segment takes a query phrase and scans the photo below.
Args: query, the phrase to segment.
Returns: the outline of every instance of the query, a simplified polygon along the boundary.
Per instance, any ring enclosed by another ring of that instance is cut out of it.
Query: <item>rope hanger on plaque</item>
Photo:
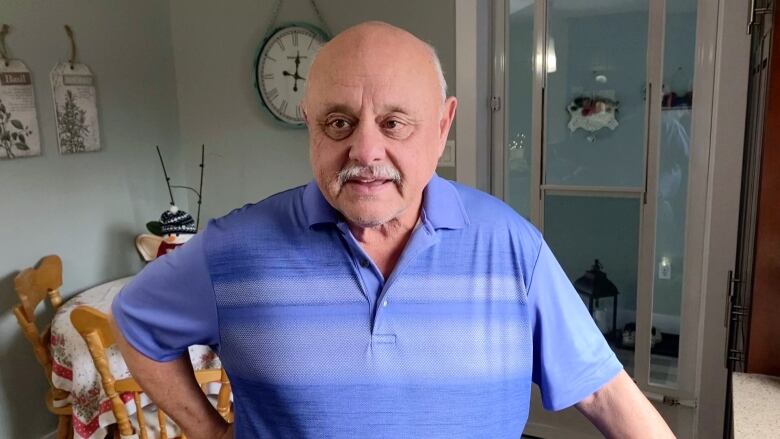
[[[31,75],[26,65],[20,60],[11,58],[8,54],[5,41],[10,29],[7,24],[3,24],[0,32],[0,159],[10,159],[40,155],[41,151],[38,121]]]
[[[96,151],[101,149],[95,84],[93,74],[87,65],[76,62],[77,47],[71,26],[65,25],[65,30],[70,42],[70,55],[68,61],[57,63],[52,70],[50,76],[56,117],[57,135],[60,153],[65,154]]]

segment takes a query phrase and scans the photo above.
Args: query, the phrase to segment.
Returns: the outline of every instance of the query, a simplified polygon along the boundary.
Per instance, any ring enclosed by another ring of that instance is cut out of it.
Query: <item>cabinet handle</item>
[[[647,101],[646,114],[646,128],[645,151],[645,162],[643,204],[647,204],[648,180],[649,159],[650,141],[650,134],[651,126],[650,126],[652,106],[652,83],[648,81],[646,96]]]
[[[732,298],[732,290],[733,270],[728,270],[727,290],[724,315],[724,326],[726,329],[725,345],[723,350],[724,352],[724,366],[727,370],[731,370],[729,362],[729,354],[731,347],[731,329],[728,321],[731,308]]]
[[[744,353],[736,349],[732,349],[732,345],[736,346],[736,337],[738,337],[737,331],[732,331],[732,322],[740,325],[745,323],[745,316],[749,316],[749,311],[743,305],[735,305],[734,300],[734,290],[737,284],[741,282],[741,279],[734,277],[734,272],[730,269],[728,273],[727,294],[725,306],[724,325],[727,329],[726,340],[726,345],[724,349],[724,357],[725,367],[730,370],[729,360],[735,360],[740,361]],[[738,318],[734,319],[735,315]]]
[[[733,295],[732,293],[733,273],[732,269],[728,271],[727,290],[724,315],[724,320],[723,325],[728,328],[728,320],[731,309]]]

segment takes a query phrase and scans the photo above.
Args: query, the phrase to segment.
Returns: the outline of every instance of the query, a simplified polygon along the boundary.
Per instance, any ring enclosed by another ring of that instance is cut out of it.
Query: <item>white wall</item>
[[[203,0],[171,0],[171,18],[182,141],[189,163],[198,162],[200,155],[200,145],[205,143],[207,152],[204,188],[203,217],[210,218],[221,215],[246,203],[254,202],[285,189],[306,183],[312,176],[309,166],[307,135],[305,129],[292,129],[278,125],[262,107],[253,85],[253,71],[256,52],[265,34],[274,3],[249,0],[218,2]],[[382,20],[406,29],[435,46],[441,59],[450,94],[455,93],[455,51],[454,0],[440,0],[421,2],[410,0],[383,1],[377,0],[330,0],[317,2],[333,34],[365,20]],[[317,18],[308,0],[288,0],[283,3],[277,23],[304,21],[317,25]],[[191,167],[187,169],[189,182],[197,183],[198,169]],[[444,177],[453,178],[453,168],[444,168],[439,171]]]
[[[137,271],[141,267],[132,242],[134,234],[144,231],[145,222],[157,217],[167,204],[164,184],[153,146],[159,143],[175,177],[181,176],[178,137],[178,122],[168,3],[152,0],[116,1],[61,0],[57,1],[0,1],[0,20],[12,27],[6,41],[10,54],[23,60],[32,71],[42,139],[43,156],[0,162],[0,438],[36,438],[56,428],[56,418],[48,413],[43,402],[46,380],[12,314],[16,299],[13,289],[13,279],[19,269],[33,265],[44,255],[54,253],[62,256],[64,268],[63,292],[66,297],[87,287]],[[66,23],[73,28],[77,41],[79,58],[89,65],[96,76],[103,151],[67,156],[60,155],[57,148],[48,72],[56,62],[67,58],[69,46],[63,27]]]

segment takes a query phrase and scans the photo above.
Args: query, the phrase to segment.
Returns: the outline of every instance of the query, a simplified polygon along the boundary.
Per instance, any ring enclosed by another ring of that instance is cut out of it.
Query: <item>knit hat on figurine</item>
[[[160,221],[162,234],[194,234],[197,232],[195,222],[191,215],[185,211],[179,209],[177,206],[173,205],[167,210],[161,214]]]

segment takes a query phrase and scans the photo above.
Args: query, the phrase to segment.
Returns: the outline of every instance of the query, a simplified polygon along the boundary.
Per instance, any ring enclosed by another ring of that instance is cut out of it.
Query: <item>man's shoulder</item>
[[[210,229],[222,231],[242,231],[247,229],[266,228],[276,226],[283,228],[292,228],[301,221],[301,196],[306,186],[302,185],[279,192],[259,201],[252,203],[248,203],[241,207],[237,208],[222,216],[214,219],[210,223]]]
[[[540,236],[540,232],[531,223],[505,202],[488,193],[460,183],[447,180],[456,189],[468,218],[470,225],[481,227],[505,227],[516,232],[535,237]]]

